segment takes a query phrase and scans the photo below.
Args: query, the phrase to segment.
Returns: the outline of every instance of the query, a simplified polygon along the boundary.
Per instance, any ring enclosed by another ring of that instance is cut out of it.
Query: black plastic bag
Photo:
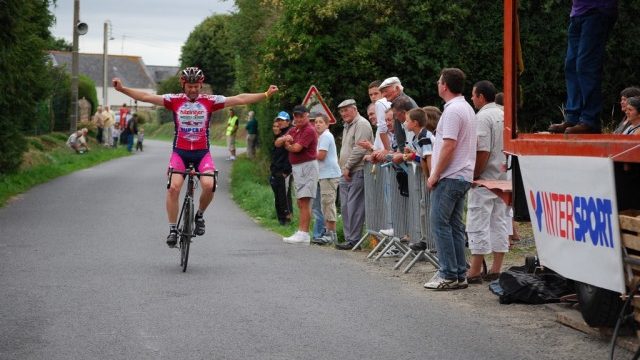
[[[574,293],[572,282],[568,280],[556,273],[548,270],[543,273],[535,274],[531,274],[526,272],[523,267],[513,267],[500,274],[499,284],[504,293],[498,297],[501,304],[519,303],[536,304],[550,303],[559,302],[561,297],[569,294]]]
[[[408,177],[407,173],[402,170],[400,170],[396,172],[396,179],[398,184],[398,188],[402,196],[407,197],[409,196],[409,192]]]

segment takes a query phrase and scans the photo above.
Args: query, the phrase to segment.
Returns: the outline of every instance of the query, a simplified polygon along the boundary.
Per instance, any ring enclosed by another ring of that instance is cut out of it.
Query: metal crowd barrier
[[[365,163],[364,173],[365,193],[365,213],[366,233],[354,247],[354,251],[370,236],[375,236],[378,240],[377,246],[369,253],[368,258],[375,257],[376,261],[394,247],[403,255],[393,268],[398,269],[406,260],[411,258],[410,262],[402,272],[408,272],[418,260],[424,259],[432,263],[435,267],[439,267],[435,251],[435,240],[432,234],[429,219],[430,195],[426,187],[421,167],[416,163],[401,164],[408,177],[409,197],[402,196],[400,192],[396,178],[397,167],[390,164],[377,164]],[[427,243],[427,251],[414,252],[408,248],[407,242],[413,242],[423,241]],[[382,234],[379,230],[393,228],[394,232],[393,237]]]
[[[382,196],[386,181],[387,171],[381,169],[379,165],[366,162],[364,169],[365,203],[365,223],[367,229],[376,231],[382,229],[386,229],[388,223],[386,211],[379,211],[385,207],[385,197]]]
[[[375,236],[378,240],[377,250],[391,238],[378,231],[393,227],[391,217],[391,209],[388,207],[390,194],[389,188],[390,180],[389,182],[390,171],[379,164],[374,164],[369,162],[365,162],[364,167],[365,205],[365,224],[366,230],[363,236],[353,248],[354,251],[359,248],[364,241],[370,236]]]

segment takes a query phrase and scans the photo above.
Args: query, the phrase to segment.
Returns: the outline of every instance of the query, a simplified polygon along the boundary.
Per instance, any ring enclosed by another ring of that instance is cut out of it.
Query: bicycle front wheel
[[[186,235],[182,235],[180,239],[180,246],[181,262],[182,272],[186,272],[188,261],[190,245],[190,237]]]
[[[186,198],[185,203],[183,217],[183,225],[181,230],[180,241],[180,253],[181,259],[180,264],[182,268],[183,272],[186,272],[188,261],[191,239],[193,235],[194,221],[193,203],[191,198]]]

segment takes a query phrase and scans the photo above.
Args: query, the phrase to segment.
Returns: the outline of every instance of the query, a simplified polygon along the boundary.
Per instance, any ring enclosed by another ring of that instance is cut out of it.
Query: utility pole
[[[70,131],[77,131],[78,113],[78,92],[79,58],[78,50],[79,44],[79,35],[83,35],[87,33],[88,27],[86,23],[80,22],[79,17],[79,0],[74,0],[73,31],[72,67],[71,82],[72,104],[70,120]]]
[[[103,106],[106,107],[108,106],[108,90],[109,86],[108,77],[108,51],[109,29],[110,21],[106,20],[104,23],[104,37],[103,42],[104,40],[103,51]]]
[[[78,89],[79,57],[78,50],[79,34],[77,29],[79,21],[79,0],[74,0],[73,30],[72,64],[71,85],[72,101],[70,122],[71,120],[70,129],[73,132],[77,130],[78,112]]]

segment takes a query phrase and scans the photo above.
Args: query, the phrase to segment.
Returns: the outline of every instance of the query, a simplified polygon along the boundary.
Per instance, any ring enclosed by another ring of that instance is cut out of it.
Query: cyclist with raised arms
[[[158,95],[123,86],[120,78],[114,78],[112,82],[115,89],[136,100],[162,106],[173,112],[175,128],[173,144],[173,152],[170,158],[169,166],[178,171],[185,171],[187,163],[194,163],[196,170],[202,173],[214,173],[215,166],[209,150],[209,124],[212,113],[222,108],[255,103],[266,99],[279,90],[276,85],[272,85],[263,93],[244,93],[229,97],[218,95],[209,95],[200,93],[204,79],[203,71],[195,67],[189,67],[181,71],[180,82],[184,93]],[[177,221],[179,209],[179,193],[185,178],[180,174],[173,174],[170,187],[167,192],[166,205],[170,231],[166,241],[168,247],[175,247],[177,240]],[[202,193],[200,197],[198,210],[195,216],[195,234],[200,236],[205,234],[204,212],[213,199],[214,178],[209,176],[200,178]]]

